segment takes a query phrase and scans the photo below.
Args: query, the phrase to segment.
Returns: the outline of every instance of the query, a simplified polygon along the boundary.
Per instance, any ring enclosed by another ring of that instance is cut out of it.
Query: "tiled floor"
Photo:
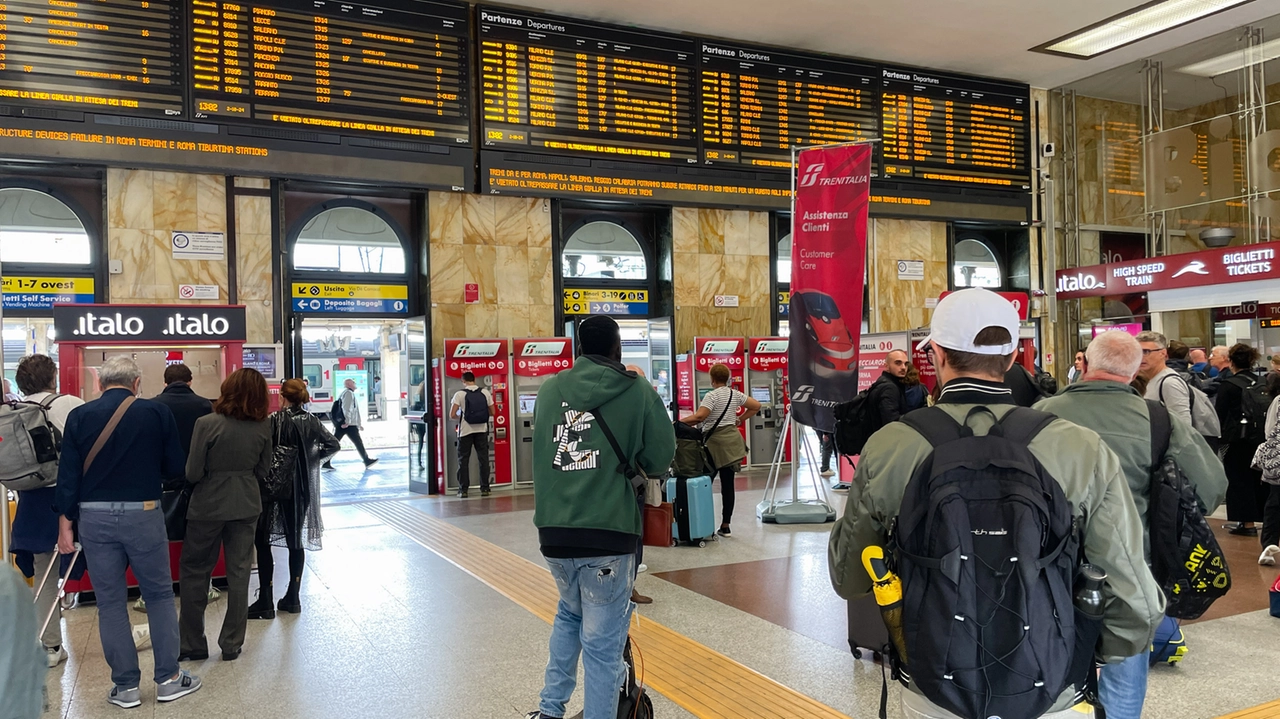
[[[550,628],[539,616],[436,552],[384,519],[392,508],[402,517],[422,516],[449,525],[541,566],[529,490],[500,491],[490,498],[421,497],[405,491],[408,462],[382,450],[382,461],[367,473],[346,452],[325,479],[325,550],[309,554],[302,615],[251,623],[244,654],[236,663],[214,659],[190,666],[207,682],[202,692],[170,705],[155,705],[153,686],[143,686],[144,706],[123,714],[138,717],[228,717],[233,719],[407,717],[485,719],[515,719],[536,705]],[[882,679],[876,666],[854,660],[847,649],[844,606],[826,583],[826,540],[830,525],[761,525],[753,515],[763,490],[763,472],[741,478],[734,535],[704,548],[645,548],[649,573],[640,576],[637,587],[656,602],[639,610],[640,616],[700,644],[724,658],[848,716],[869,719],[877,714]],[[1207,619],[1186,628],[1190,653],[1180,666],[1153,670],[1146,714],[1149,719],[1208,719],[1280,698],[1273,667],[1280,665],[1279,622],[1262,609],[1275,568],[1256,568],[1256,541],[1225,537],[1237,586]],[[123,712],[104,702],[111,681],[97,637],[96,610],[88,605],[67,613],[65,631],[72,659],[49,674],[52,717],[115,717]],[[685,687],[663,687],[675,697],[655,696],[658,718],[690,717]],[[700,711],[696,716],[813,716],[797,706],[796,711],[723,714]],[[209,634],[216,634],[225,602],[210,607]],[[891,686],[890,715],[897,718],[896,688]],[[570,713],[581,709],[580,692]],[[143,653],[144,677],[151,659]]]

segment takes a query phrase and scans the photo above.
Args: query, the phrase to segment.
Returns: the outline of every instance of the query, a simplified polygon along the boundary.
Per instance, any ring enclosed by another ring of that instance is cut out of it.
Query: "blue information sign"
[[[588,308],[588,314],[617,315],[648,315],[648,302],[590,302]]]
[[[294,298],[293,303],[295,311],[302,312],[372,313],[408,313],[407,301],[402,299],[342,298],[319,298]]]

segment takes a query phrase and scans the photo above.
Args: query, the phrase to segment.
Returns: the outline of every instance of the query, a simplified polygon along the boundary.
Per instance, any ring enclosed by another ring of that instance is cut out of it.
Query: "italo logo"
[[[140,317],[124,317],[121,312],[113,315],[96,315],[87,311],[79,320],[77,329],[73,330],[73,335],[80,336],[102,336],[135,335],[142,334],[145,329],[145,324]]]
[[[469,343],[465,342],[457,345],[454,351],[453,356],[457,358],[478,357],[496,357],[502,344],[497,342],[481,343]]]
[[[186,315],[176,313],[169,317],[166,329],[162,333],[166,335],[197,335],[202,336],[227,334],[230,327],[229,322],[224,317],[215,317],[211,319],[208,314],[202,314],[198,316]]]
[[[1199,260],[1194,260],[1174,274],[1171,278],[1176,278],[1186,274],[1208,275],[1209,273],[1204,262]]]
[[[566,342],[560,341],[558,342],[532,342],[525,344],[521,352],[521,357],[540,356],[558,356],[564,353]]]
[[[1074,275],[1064,275],[1058,278],[1056,289],[1057,292],[1074,292],[1105,288],[1105,283],[1092,275],[1081,272]]]

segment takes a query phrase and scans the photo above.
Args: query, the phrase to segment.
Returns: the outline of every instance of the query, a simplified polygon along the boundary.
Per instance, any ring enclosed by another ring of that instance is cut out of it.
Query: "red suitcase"
[[[663,503],[659,506],[645,505],[643,515],[643,545],[669,547],[673,544],[671,528],[674,521],[674,512],[672,503]]]

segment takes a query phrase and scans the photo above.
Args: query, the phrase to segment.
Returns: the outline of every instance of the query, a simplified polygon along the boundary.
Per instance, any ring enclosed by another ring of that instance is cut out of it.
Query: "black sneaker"
[[[364,467],[368,467],[372,465],[378,461],[378,459],[376,458],[372,458],[364,461]]]
[[[456,496],[459,498],[466,498],[468,497],[468,493],[467,491],[459,490]]]
[[[331,470],[335,468],[330,464],[332,463],[325,461],[321,466],[322,469],[327,469]]]
[[[728,525],[724,525],[717,530],[717,534],[724,536],[731,536],[731,530]]]
[[[481,492],[481,496],[484,497],[488,497],[492,494],[490,490],[482,490]]]
[[[178,658],[178,662],[203,661],[209,658],[208,651],[205,652],[190,652],[181,654]]]

